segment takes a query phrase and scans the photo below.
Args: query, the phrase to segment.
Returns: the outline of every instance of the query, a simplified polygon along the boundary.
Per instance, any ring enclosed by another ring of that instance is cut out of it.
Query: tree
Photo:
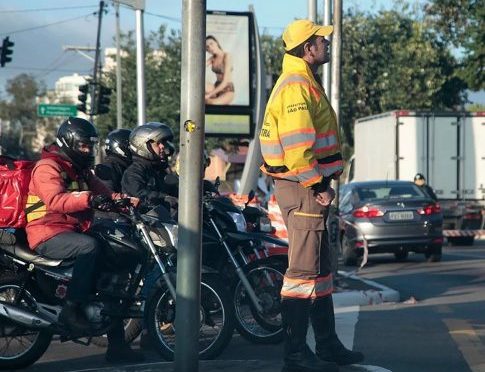
[[[341,123],[347,143],[353,147],[353,123],[356,118],[395,109],[430,110],[450,110],[460,105],[463,101],[463,95],[466,85],[456,74],[458,63],[442,41],[434,33],[429,31],[425,23],[415,19],[404,9],[393,11],[382,11],[374,15],[349,10],[343,19]]]
[[[446,43],[452,46],[459,48],[463,51],[463,58],[461,59],[459,75],[467,83],[469,88],[476,91],[485,89],[485,78],[484,74],[485,56],[485,0],[431,0],[425,5],[424,10],[429,19],[430,24],[439,37]]]
[[[13,156],[34,157],[35,152],[32,145],[37,135],[37,128],[38,120],[36,112],[36,98],[46,93],[44,83],[37,82],[33,76],[28,74],[21,74],[7,81],[6,91],[12,99],[9,101],[2,101],[0,105],[0,118],[9,124],[4,126],[1,138],[2,151]]]
[[[175,142],[178,143],[180,107],[181,36],[180,32],[172,31],[168,34],[163,24],[158,31],[151,34],[147,40],[145,47],[146,118],[147,122],[154,121],[164,122],[171,126],[176,136]],[[134,128],[137,124],[137,111],[136,70],[136,46],[133,33],[122,36],[122,49],[125,53],[121,63],[122,67],[122,77],[123,123],[125,128]],[[110,111],[107,115],[100,116],[97,120],[97,125],[101,135],[105,136],[108,132],[116,127],[116,99],[113,99],[116,93],[116,71],[110,71],[104,78],[104,83],[113,90]]]

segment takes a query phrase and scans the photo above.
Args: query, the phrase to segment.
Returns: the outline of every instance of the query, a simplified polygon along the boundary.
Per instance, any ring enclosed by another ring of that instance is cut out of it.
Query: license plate
[[[401,211],[397,212],[390,212],[389,215],[389,220],[395,221],[408,220],[412,220],[414,219],[414,215],[412,211]]]

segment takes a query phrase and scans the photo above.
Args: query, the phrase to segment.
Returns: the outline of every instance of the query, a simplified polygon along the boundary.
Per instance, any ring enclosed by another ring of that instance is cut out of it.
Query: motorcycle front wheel
[[[199,359],[212,359],[220,355],[231,340],[234,329],[234,316],[232,312],[230,297],[223,285],[220,277],[214,274],[202,275],[201,288],[200,321],[199,336]],[[157,344],[157,349],[165,360],[173,360],[176,340],[176,331],[175,327],[176,309],[175,302],[167,288],[159,288],[151,298],[146,311],[147,328],[151,338]]]
[[[233,303],[236,322],[236,328],[242,336],[253,343],[262,344],[273,344],[281,342],[284,336],[282,325],[281,310],[281,298],[280,294],[283,281],[283,275],[281,271],[262,263],[254,262],[246,267],[244,271],[250,284],[255,292],[263,311],[258,312],[246,290],[242,282],[239,279],[234,287]]]
[[[22,369],[27,367],[34,363],[43,355],[50,344],[52,338],[52,334],[45,330],[32,330],[17,324],[4,317],[0,317],[0,370],[11,369]],[[14,274],[10,275],[3,275],[0,279],[0,303],[13,304],[17,302],[17,297],[21,290],[21,288],[18,277]],[[17,306],[28,311],[35,311],[36,305],[36,299],[25,290]]]

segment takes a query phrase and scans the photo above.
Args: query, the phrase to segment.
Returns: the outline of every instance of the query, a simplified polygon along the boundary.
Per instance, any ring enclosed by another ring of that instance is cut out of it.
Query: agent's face
[[[207,39],[206,42],[206,51],[211,54],[212,54],[218,49],[218,45],[217,44],[213,39]]]
[[[152,142],[151,145],[154,152],[156,154],[161,157],[164,153],[165,147],[163,143],[157,142]]]
[[[330,41],[321,36],[317,36],[314,43],[311,48],[315,62],[315,63],[319,65],[324,64],[330,61],[330,53],[329,51]]]

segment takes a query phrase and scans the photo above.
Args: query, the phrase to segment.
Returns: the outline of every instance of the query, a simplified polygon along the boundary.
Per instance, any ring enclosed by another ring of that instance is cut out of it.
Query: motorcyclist
[[[176,151],[172,142],[174,136],[171,128],[166,124],[158,122],[150,122],[134,128],[130,135],[129,140],[132,157],[132,163],[125,172],[122,179],[122,191],[130,195],[140,198],[142,205],[147,206],[163,205],[168,209],[174,211],[178,205],[178,185],[167,184],[164,177],[168,174],[169,158]]]
[[[106,157],[104,162],[95,166],[95,174],[112,190],[116,192],[121,192],[121,180],[124,172],[131,163],[131,152],[129,148],[129,137],[132,131],[128,129],[116,129],[109,133],[105,141],[105,149]]]
[[[59,323],[70,329],[73,334],[78,335],[89,333],[90,325],[83,310],[95,285],[95,278],[102,264],[102,242],[85,233],[89,228],[92,221],[94,208],[102,209],[110,205],[112,200],[126,196],[110,191],[91,170],[94,163],[98,134],[93,124],[82,118],[71,117],[62,123],[57,132],[55,144],[44,147],[41,158],[32,171],[27,204],[27,221],[26,232],[30,248],[40,255],[53,259],[60,259],[73,262],[73,272],[68,287],[64,305],[58,319]],[[105,359],[110,362],[138,362],[144,359],[142,354],[133,351],[124,341],[123,323],[120,319],[108,333],[109,344]]]

